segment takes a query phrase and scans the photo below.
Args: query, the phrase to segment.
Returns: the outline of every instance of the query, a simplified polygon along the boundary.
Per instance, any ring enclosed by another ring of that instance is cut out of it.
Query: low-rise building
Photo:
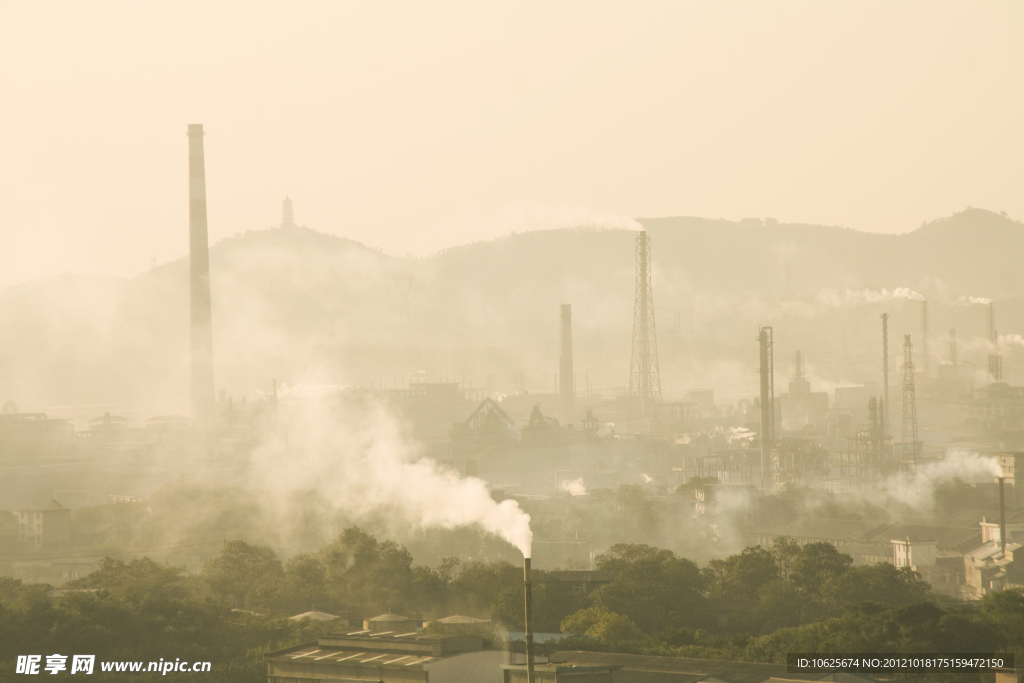
[[[51,501],[51,507],[44,509],[23,509],[17,511],[18,518],[19,538],[30,550],[64,550],[70,548],[72,539],[71,524],[71,510],[63,507],[57,501]]]
[[[366,631],[323,636],[314,643],[308,643],[265,655],[268,669],[268,683],[309,683],[324,681],[365,681],[369,683],[433,683],[501,683],[502,677],[500,666],[505,659],[505,651],[483,650],[483,638],[478,635],[465,635],[372,634]]]

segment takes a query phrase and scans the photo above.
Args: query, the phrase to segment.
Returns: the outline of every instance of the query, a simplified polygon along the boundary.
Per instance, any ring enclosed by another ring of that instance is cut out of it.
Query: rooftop
[[[788,673],[785,665],[761,663],[739,662],[594,652],[562,651],[550,654],[551,664],[572,664],[578,666],[618,665],[622,668],[614,674],[615,683],[694,683],[716,679],[733,683],[761,683],[773,678],[800,681],[818,680],[823,676],[817,673],[799,674]]]

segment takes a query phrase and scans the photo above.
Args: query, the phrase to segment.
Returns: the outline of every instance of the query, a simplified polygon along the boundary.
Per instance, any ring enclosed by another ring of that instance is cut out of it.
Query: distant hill
[[[607,393],[627,380],[634,286],[633,232],[623,230],[571,229],[530,232],[457,247],[420,260],[393,257],[353,241],[305,229],[252,230],[211,247],[217,385],[234,394],[269,388],[270,382],[391,383],[422,370],[428,379],[450,377],[512,389],[522,378],[532,390],[552,389],[558,356],[558,304],[573,303],[578,385],[584,387],[583,373]],[[655,296],[666,386],[723,386],[723,371],[744,379],[751,368],[748,348],[760,322],[776,324],[780,355],[798,347],[832,354],[876,343],[878,305],[894,314],[893,334],[918,332],[916,301],[895,300],[858,308],[845,290],[910,288],[933,299],[933,335],[958,324],[974,333],[985,321],[980,307],[941,306],[961,295],[1007,300],[1024,296],[1024,277],[1017,256],[1024,252],[1024,225],[981,209],[972,209],[898,236],[867,234],[844,228],[788,224],[763,226],[687,217],[639,219],[652,238]],[[187,257],[127,280],[66,275],[0,289],[0,402],[12,397],[24,407],[112,403],[144,406],[153,412],[184,412],[187,392]],[[1001,307],[999,329],[1017,332],[1024,306]],[[405,334],[398,278],[412,277],[408,298],[411,338]],[[853,370],[829,381],[857,380]]]

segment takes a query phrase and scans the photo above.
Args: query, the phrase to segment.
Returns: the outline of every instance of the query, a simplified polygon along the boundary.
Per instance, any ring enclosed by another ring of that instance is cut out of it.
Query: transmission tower
[[[655,328],[655,316],[652,289],[650,239],[644,230],[636,237],[636,282],[629,395],[630,412],[645,415],[653,413],[655,405],[662,397]]]
[[[918,432],[914,377],[914,364],[912,358],[912,345],[910,335],[905,335],[903,371],[904,375],[903,383],[901,456],[904,464],[916,469],[920,447],[918,440]]]

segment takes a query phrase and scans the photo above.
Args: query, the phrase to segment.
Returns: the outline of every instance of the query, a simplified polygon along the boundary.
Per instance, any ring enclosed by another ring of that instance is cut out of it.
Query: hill
[[[627,382],[634,285],[633,231],[570,229],[529,232],[453,248],[423,259],[395,258],[353,241],[305,229],[245,232],[211,247],[217,384],[233,395],[269,389],[271,380],[346,384],[395,383],[408,376],[461,378],[510,390],[523,378],[529,389],[551,390],[558,357],[558,304],[572,302],[578,372],[607,393]],[[1024,252],[1024,226],[1003,216],[974,208],[901,235],[875,235],[838,227],[781,224],[764,226],[688,217],[639,219],[652,238],[655,294],[666,391],[709,386],[744,392],[752,361],[751,341],[760,322],[777,327],[778,356],[802,347],[828,382],[856,381],[877,363],[860,358],[876,343],[879,306],[893,314],[893,334],[919,332],[918,302],[890,294],[901,287],[930,297],[937,350],[947,326],[960,326],[974,337],[984,333],[984,307],[953,305],[957,296],[986,296],[1003,301],[1024,296],[1024,273],[1016,265],[1016,255]],[[66,275],[0,289],[0,400],[15,399],[24,407],[93,404],[136,405],[152,412],[184,412],[187,392],[187,257],[127,280]],[[1019,331],[1023,306],[1000,306],[1000,330]],[[396,277],[411,277],[408,336]],[[845,354],[846,371],[825,373],[839,355]]]

